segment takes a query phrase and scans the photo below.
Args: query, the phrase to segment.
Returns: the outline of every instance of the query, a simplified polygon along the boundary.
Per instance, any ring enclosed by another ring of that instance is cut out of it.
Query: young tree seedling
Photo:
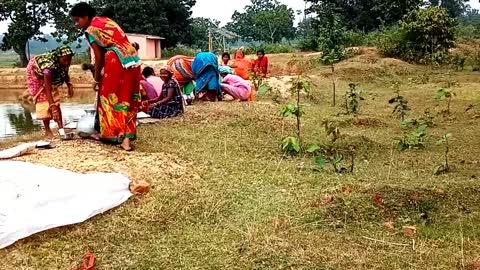
[[[389,104],[393,105],[394,107],[392,114],[398,116],[401,120],[403,122],[411,109],[410,108],[408,104],[408,102],[404,97],[400,95],[400,91],[397,82],[394,86],[396,95],[395,97],[389,100]]]
[[[360,109],[360,101],[363,101],[364,99],[361,95],[361,91],[358,89],[356,84],[350,82],[348,91],[346,92],[345,99],[345,105],[347,113],[348,114],[352,114],[356,115],[359,113]]]
[[[296,140],[291,139],[294,137],[288,137],[284,139],[282,143],[282,147],[286,150],[285,146],[288,150],[294,150],[292,151],[287,151],[293,153],[299,153],[301,150],[302,141],[301,132],[301,118],[304,113],[301,106],[301,96],[302,92],[306,93],[308,94],[311,90],[311,84],[308,78],[307,78],[300,75],[292,80],[292,84],[291,91],[292,95],[295,99],[295,104],[289,104],[282,108],[281,115],[284,117],[295,117],[296,121]],[[286,147],[287,146],[292,146],[290,147]]]
[[[440,102],[446,100],[447,102],[447,109],[443,111],[448,115],[450,115],[451,110],[451,104],[453,96],[455,96],[455,93],[448,89],[446,89],[442,88],[438,90],[436,94],[436,100]]]
[[[435,167],[434,171],[434,175],[438,176],[439,175],[450,172],[450,167],[448,158],[449,150],[449,141],[452,135],[449,133],[442,136],[442,137],[437,143],[437,145],[443,145],[444,147],[444,162],[443,164],[436,167]]]

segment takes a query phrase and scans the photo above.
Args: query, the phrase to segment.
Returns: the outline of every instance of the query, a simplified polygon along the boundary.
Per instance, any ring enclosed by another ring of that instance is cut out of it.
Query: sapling
[[[423,148],[425,144],[426,134],[427,136],[427,130],[428,126],[426,124],[422,124],[415,120],[406,120],[401,123],[401,127],[404,133],[403,138],[400,139],[397,144],[397,150],[402,151],[410,149],[416,149]]]
[[[348,114],[358,114],[360,110],[360,101],[364,100],[364,99],[361,95],[361,91],[358,89],[356,84],[350,82],[348,91],[346,92],[345,99],[345,105],[347,113]]]
[[[436,100],[440,102],[441,101],[447,101],[447,109],[444,111],[448,116],[450,113],[451,104],[453,96],[455,96],[455,93],[448,89],[447,89],[442,88],[438,90],[436,94]]]
[[[408,102],[404,97],[400,95],[400,91],[398,87],[398,83],[396,83],[394,87],[395,87],[395,91],[396,95],[395,97],[389,100],[389,104],[393,105],[394,107],[392,114],[398,116],[401,120],[402,122],[405,121],[405,118],[411,109],[410,108],[408,104]]]
[[[300,75],[292,80],[292,84],[291,91],[292,95],[295,99],[295,104],[289,104],[282,108],[281,115],[284,117],[292,117],[292,116],[296,118],[296,140],[291,139],[294,137],[288,137],[282,141],[282,146],[286,151],[285,146],[292,146],[286,148],[289,150],[294,150],[288,152],[299,153],[301,150],[302,141],[301,134],[301,118],[304,113],[301,106],[301,93],[304,92],[308,94],[311,90],[311,85],[309,79]]]
[[[335,54],[326,54],[322,59],[322,63],[327,64],[325,65],[330,65],[332,73],[332,106],[335,107],[336,105],[336,87],[335,68],[335,63],[339,61],[335,56]]]
[[[443,145],[444,147],[444,160],[443,164],[435,167],[434,171],[434,175],[440,175],[446,173],[450,171],[450,167],[448,158],[449,152],[449,141],[451,137],[450,133],[443,135],[441,139],[437,142],[437,145]]]

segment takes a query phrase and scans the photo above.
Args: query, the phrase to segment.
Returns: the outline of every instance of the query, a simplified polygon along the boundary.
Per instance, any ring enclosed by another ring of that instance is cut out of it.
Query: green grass
[[[18,55],[15,54],[10,52],[0,52],[0,68],[10,68],[15,66],[15,65],[19,60]]]
[[[309,169],[313,164],[311,156],[286,157],[280,150],[279,143],[283,137],[294,134],[294,120],[283,120],[279,115],[280,106],[271,102],[241,103],[197,104],[189,109],[185,116],[140,128],[136,153],[127,155],[113,151],[108,155],[118,160],[117,168],[131,172],[131,178],[147,180],[153,187],[148,195],[134,198],[121,207],[81,224],[52,230],[32,236],[0,252],[3,262],[2,269],[65,269],[77,263],[88,248],[97,255],[97,269],[462,269],[480,258],[480,203],[478,178],[480,155],[479,121],[463,111],[478,95],[476,91],[480,85],[477,73],[453,73],[459,85],[454,87],[455,94],[450,118],[435,117],[435,127],[428,130],[426,149],[403,152],[392,151],[392,146],[401,133],[398,120],[390,117],[391,109],[386,101],[394,95],[390,87],[391,77],[365,80],[363,76],[355,77],[367,98],[363,103],[357,122],[348,116],[336,116],[342,109],[340,104],[336,109],[330,106],[330,81],[320,74],[312,74],[317,87],[313,94],[315,98],[306,100],[303,134],[305,143],[327,141],[321,123],[324,118],[342,119],[341,132],[360,145],[354,174],[338,175],[329,170],[320,172]],[[446,82],[443,73],[422,68],[418,74],[427,74],[429,80],[425,83],[408,82],[410,74],[400,77],[402,94],[407,98],[413,110],[411,117],[421,115],[427,106],[434,113],[441,110],[434,98],[436,90]],[[434,143],[446,132],[453,133],[450,158],[454,171],[439,177],[432,176],[433,167],[442,161],[442,149]],[[411,239],[403,235],[401,226],[415,226],[418,230],[413,251]],[[388,232],[381,224],[393,220],[397,229],[395,233]],[[340,79],[338,92],[343,94],[349,81]],[[384,205],[379,205],[372,198],[376,193],[384,198]],[[427,219],[420,218],[423,213],[428,215]]]

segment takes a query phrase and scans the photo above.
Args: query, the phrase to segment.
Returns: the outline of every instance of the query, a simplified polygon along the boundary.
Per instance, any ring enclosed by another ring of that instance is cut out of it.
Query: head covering
[[[55,55],[55,56],[59,57],[66,56],[73,56],[75,54],[73,50],[68,46],[66,45],[62,45],[64,46],[61,46],[52,51]]]
[[[172,70],[168,65],[165,65],[161,67],[160,70],[160,71],[164,70],[168,72],[173,75],[173,71]]]
[[[224,74],[233,74],[233,69],[231,67],[227,66],[220,66],[219,69],[219,73]]]

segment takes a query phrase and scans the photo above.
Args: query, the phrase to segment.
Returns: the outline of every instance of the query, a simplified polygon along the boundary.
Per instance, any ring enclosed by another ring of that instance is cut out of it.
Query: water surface
[[[25,135],[33,132],[42,130],[42,122],[35,120],[36,116],[35,113],[30,112],[19,104],[0,104],[0,140],[21,135]],[[72,122],[76,122],[85,114],[84,109],[91,109],[94,105],[88,104],[61,103],[61,107],[64,124],[66,125]],[[51,121],[52,126],[56,125]]]

